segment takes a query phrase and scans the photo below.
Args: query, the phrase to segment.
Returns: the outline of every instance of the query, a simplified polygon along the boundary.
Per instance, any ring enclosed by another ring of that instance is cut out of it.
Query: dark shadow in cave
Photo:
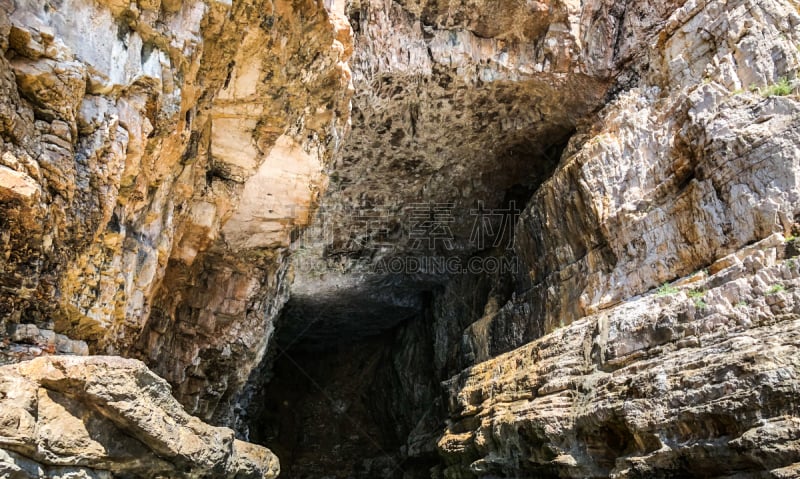
[[[419,471],[411,477],[426,477],[425,472],[438,463],[434,444],[441,428],[441,395],[433,366],[432,293],[420,293],[421,312],[382,333],[354,341],[337,342],[327,349],[292,347],[286,350],[278,348],[269,385],[257,399],[259,413],[250,425],[250,440],[270,447],[282,461],[282,477],[291,479],[330,477],[352,478],[401,478],[412,471]]]
[[[430,477],[430,469],[442,463],[435,447],[447,416],[440,383],[482,358],[471,345],[472,324],[493,314],[488,350],[492,352],[514,346],[495,332],[515,330],[514,343],[531,341],[540,330],[528,309],[515,310],[511,298],[527,289],[525,264],[520,272],[477,273],[474,280],[435,275],[377,274],[321,281],[299,295],[295,291],[281,314],[272,351],[259,372],[247,416],[249,440],[270,447],[281,459],[283,479]],[[541,184],[550,177],[558,165],[572,130],[560,129],[549,136],[551,143],[543,148],[532,139],[522,139],[507,149],[481,173],[504,188],[489,208],[509,209],[513,204],[521,213]],[[466,258],[513,257],[513,226],[499,243],[457,252]],[[458,309],[458,318],[441,316],[442,309]],[[447,285],[456,279],[457,287],[444,294]],[[469,232],[470,224],[463,224],[455,230]]]

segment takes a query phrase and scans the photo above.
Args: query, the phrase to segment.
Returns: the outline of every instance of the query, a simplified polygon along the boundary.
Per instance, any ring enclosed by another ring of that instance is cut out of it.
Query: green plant
[[[790,82],[787,78],[784,77],[779,79],[777,83],[767,86],[760,90],[761,94],[765,97],[780,96],[786,96],[792,94],[792,86]]]
[[[740,301],[736,303],[735,307],[740,308],[749,306],[748,302],[743,300],[740,300]]]
[[[607,133],[601,133],[590,140],[590,142],[595,144],[598,145],[605,145],[609,143],[611,139],[611,136]]]
[[[795,258],[790,258],[786,260],[786,266],[791,269],[793,269],[794,268],[796,263],[794,259]]]
[[[705,295],[705,291],[699,290],[692,290],[687,293],[689,297],[693,299],[697,299],[701,298]]]
[[[658,288],[657,293],[658,296],[666,296],[676,294],[679,290],[668,283],[664,283]]]
[[[785,287],[781,284],[775,284],[768,289],[766,294],[768,295],[772,295],[785,291]]]
[[[698,298],[697,297],[694,301],[695,307],[702,310],[702,309],[706,309],[708,305],[702,299]]]
[[[797,236],[793,235],[795,234],[791,234],[785,238],[784,241],[788,243],[791,242],[793,242],[797,240]]]

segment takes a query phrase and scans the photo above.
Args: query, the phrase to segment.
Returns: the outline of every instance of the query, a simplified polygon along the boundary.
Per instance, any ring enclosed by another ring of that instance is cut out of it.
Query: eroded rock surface
[[[706,266],[745,245],[779,231],[789,236],[800,212],[800,185],[797,174],[800,138],[796,123],[800,108],[796,96],[770,98],[758,89],[777,82],[780,77],[795,77],[800,66],[800,53],[794,44],[800,22],[795,3],[788,2],[690,2],[673,13],[650,46],[648,64],[640,86],[621,94],[608,106],[586,136],[573,138],[574,151],[564,157],[564,165],[534,196],[517,227],[517,250],[531,270],[531,302],[547,307],[535,313],[542,316],[546,331]],[[773,57],[760,54],[766,49],[781,53]]]
[[[548,477],[726,477],[743,472],[748,477],[796,477],[800,451],[797,445],[799,420],[794,386],[800,372],[798,360],[800,312],[800,260],[785,257],[798,252],[778,234],[713,266],[717,273],[709,276],[702,272],[682,282],[672,290],[651,293],[583,319],[520,348],[468,369],[445,384],[449,397],[450,421],[438,445],[449,464],[444,477],[517,477],[521,475]]]
[[[770,95],[769,85],[797,75],[798,51],[785,40],[796,38],[799,21],[796,2],[708,2],[689,2],[674,11],[649,43],[638,86],[622,93],[601,112],[595,125],[573,137],[557,170],[533,196],[517,226],[514,245],[530,276],[505,304],[480,315],[448,343],[441,360],[461,366],[483,361],[448,382],[451,417],[439,447],[449,464],[445,477],[511,477],[537,474],[546,477],[670,477],[688,475],[711,477],[795,477],[796,412],[794,395],[797,306],[795,248],[783,244],[798,231],[798,97]],[[653,295],[656,286],[677,278],[684,291]],[[454,283],[445,298],[452,302],[464,292]],[[452,323],[442,322],[443,337],[453,337]],[[782,52],[774,56],[761,54],[768,50]]]
[[[276,474],[275,456],[187,415],[237,427],[238,434],[276,445],[290,461],[289,475],[348,477],[661,477],[701,476],[796,477],[797,472],[797,247],[791,236],[800,235],[800,113],[798,98],[800,7],[796,0],[573,0],[448,2],[427,0],[60,1],[0,0],[0,361],[2,366],[3,467],[20,476],[258,477]],[[509,260],[519,267],[512,272],[378,271],[385,259],[428,257]],[[475,243],[475,211],[520,209],[501,246]],[[418,204],[427,220],[446,209],[448,241],[426,243],[407,234],[420,219]],[[311,374],[300,381],[284,363],[293,355]],[[139,358],[143,364],[89,353]],[[364,433],[349,434],[348,416]],[[301,409],[282,416],[287,400]]]
[[[154,374],[142,362],[116,357],[94,356],[89,358],[47,357],[0,367],[0,475],[12,478],[80,478],[103,479],[115,477],[137,477],[270,479],[277,477],[279,470],[278,460],[268,449],[236,440],[231,429],[210,426],[187,414],[173,397],[168,383]]]
[[[265,351],[273,329],[272,321],[285,298],[286,250],[295,232],[305,226],[326,183],[323,172],[346,129],[349,115],[351,32],[344,16],[316,1],[212,2],[197,1],[113,2],[75,0],[56,4],[11,0],[0,3],[0,201],[0,318],[4,326],[27,325],[86,342],[92,352],[139,357],[176,386],[175,394],[190,411],[220,422],[231,419],[232,401]]]

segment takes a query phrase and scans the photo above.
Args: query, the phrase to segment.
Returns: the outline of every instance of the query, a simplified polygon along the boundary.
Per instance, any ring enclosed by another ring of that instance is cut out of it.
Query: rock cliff
[[[351,50],[350,29],[345,19],[316,2],[251,3],[193,2],[75,2],[6,2],[2,4],[3,71],[2,184],[3,265],[0,313],[7,323],[24,323],[88,342],[91,352],[140,357],[176,386],[176,394],[192,413],[211,419],[219,402],[228,403],[263,355],[272,330],[272,319],[284,299],[285,253],[294,229],[304,226],[325,183],[322,171],[347,127],[350,78],[346,62]]]
[[[796,329],[798,325],[800,263],[786,257],[787,246],[778,234],[711,265],[712,274],[698,273],[673,289],[654,292],[584,318],[524,346],[469,368],[445,383],[450,417],[446,433],[437,444],[449,463],[445,477],[499,476],[566,477],[719,477],[737,474],[760,478],[759,472],[770,471],[765,477],[797,477],[800,452],[796,443],[798,418],[793,389],[798,374]]]
[[[279,460],[259,443],[276,450],[285,477],[488,478],[509,477],[800,477],[798,366],[800,191],[800,4],[795,0],[550,0],[530,1],[348,0],[0,0],[0,467],[8,477],[275,477]]]

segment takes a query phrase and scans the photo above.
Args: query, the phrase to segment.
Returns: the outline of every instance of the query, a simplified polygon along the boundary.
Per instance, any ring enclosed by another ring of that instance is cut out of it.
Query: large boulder
[[[268,449],[237,440],[231,429],[211,426],[188,414],[172,395],[170,385],[152,372],[141,361],[112,357],[91,356],[85,357],[47,356],[0,368],[0,476],[18,478],[99,478],[126,477],[159,478],[211,478],[262,479],[278,477],[279,469],[278,459]]]

